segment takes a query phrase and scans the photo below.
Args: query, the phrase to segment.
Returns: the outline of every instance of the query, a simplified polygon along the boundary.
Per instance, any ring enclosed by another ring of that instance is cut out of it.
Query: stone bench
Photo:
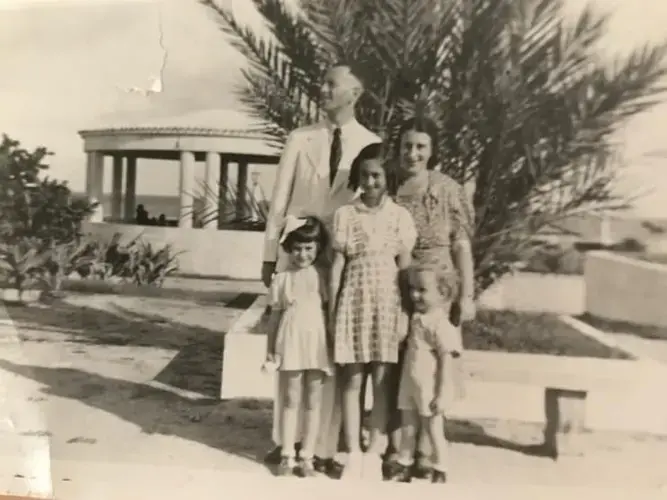
[[[480,419],[515,420],[544,424],[545,451],[555,459],[559,453],[576,453],[575,435],[585,429],[592,428],[588,421],[595,420],[594,425],[606,430],[643,431],[649,426],[667,434],[667,427],[657,422],[660,416],[648,420],[643,414],[650,414],[654,399],[650,387],[631,402],[629,394],[637,393],[637,389],[664,379],[665,372],[656,373],[659,368],[632,361],[565,357],[544,355],[467,351],[464,360],[464,370],[467,381],[468,397],[457,407],[452,409],[451,419]],[[221,399],[250,398],[272,399],[274,395],[274,378],[261,373],[259,368],[265,355],[266,337],[260,333],[252,333],[252,328],[260,319],[265,307],[264,297],[260,297],[240,318],[226,337],[221,392]],[[614,421],[618,408],[622,408],[620,416]]]

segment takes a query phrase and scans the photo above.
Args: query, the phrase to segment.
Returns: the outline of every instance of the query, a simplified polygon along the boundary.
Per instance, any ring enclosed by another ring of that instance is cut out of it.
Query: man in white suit
[[[334,211],[354,198],[355,194],[347,188],[351,163],[359,152],[367,145],[381,141],[380,137],[361,125],[355,118],[355,106],[363,91],[362,84],[347,66],[337,66],[330,69],[325,76],[321,90],[322,108],[328,117],[319,123],[298,128],[289,134],[279,163],[267,221],[262,269],[262,278],[265,286],[269,287],[274,273],[285,269],[286,257],[278,245],[286,215],[302,216],[309,215],[317,216],[330,227]],[[335,375],[326,379],[323,394],[320,437],[316,447],[316,466],[320,471],[335,465],[334,460],[337,450],[341,424],[341,412]],[[283,381],[280,376],[274,405],[273,438],[276,446],[266,457],[266,462],[275,463],[280,461],[282,449],[279,431]]]

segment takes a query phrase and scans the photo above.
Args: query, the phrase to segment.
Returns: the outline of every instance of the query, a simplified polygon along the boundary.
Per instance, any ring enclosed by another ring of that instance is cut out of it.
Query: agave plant
[[[46,267],[51,257],[51,249],[45,248],[39,239],[26,237],[12,244],[0,243],[0,269],[6,277],[11,287],[17,290],[19,302],[23,299],[23,293],[27,290],[43,284],[47,270]]]
[[[161,287],[167,277],[178,271],[178,257],[180,253],[174,251],[171,245],[166,245],[159,249],[157,249],[147,241],[135,240],[127,247],[128,259],[126,263],[123,275],[135,284],[140,286],[147,285],[151,285]]]
[[[609,20],[588,7],[569,23],[563,11],[564,0],[303,0],[294,8],[280,0],[252,0],[268,29],[260,33],[246,26],[234,13],[214,0],[199,0],[212,12],[231,43],[247,57],[249,64],[238,87],[239,98],[256,117],[265,121],[267,138],[281,144],[291,129],[320,118],[318,88],[326,67],[341,62],[349,65],[362,78],[367,91],[357,107],[360,121],[384,136],[387,141],[395,141],[398,122],[416,113],[426,113],[441,126],[441,170],[463,183],[474,185],[473,202],[476,214],[475,254],[478,289],[484,289],[512,267],[501,255],[520,252],[540,228],[562,218],[595,210],[625,207],[628,201],[613,195],[612,186],[620,162],[614,161],[614,131],[629,118],[653,105],[662,89],[661,81],[666,74],[666,44],[644,46],[611,62],[598,53]]]
[[[229,182],[221,189],[219,185],[212,186],[200,180],[197,190],[192,194],[195,201],[188,209],[186,216],[194,218],[198,226],[204,226],[211,222],[220,223],[228,222],[237,224],[254,222],[256,226],[263,229],[266,222],[266,212],[254,195],[251,190],[247,190],[243,199],[239,201],[238,189],[234,183]],[[240,207],[241,214],[237,213]]]
[[[93,241],[78,238],[64,243],[52,243],[50,255],[46,266],[51,279],[51,292],[58,293],[61,291],[64,278],[83,269],[89,270],[94,264],[97,258]]]

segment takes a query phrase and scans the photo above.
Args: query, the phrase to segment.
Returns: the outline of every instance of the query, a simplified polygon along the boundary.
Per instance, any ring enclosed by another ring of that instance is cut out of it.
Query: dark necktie
[[[330,185],[333,185],[338,169],[342,154],[341,132],[341,128],[335,128],[333,132],[333,139],[331,144],[330,157],[329,164],[330,162]]]

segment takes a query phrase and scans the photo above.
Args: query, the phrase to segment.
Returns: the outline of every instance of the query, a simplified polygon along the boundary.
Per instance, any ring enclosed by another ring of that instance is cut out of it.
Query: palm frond
[[[599,53],[610,19],[588,5],[571,22],[564,12],[563,0],[301,0],[298,9],[289,9],[283,0],[252,0],[269,30],[264,39],[238,23],[230,10],[212,9],[231,42],[248,58],[249,66],[237,91],[243,103],[267,124],[267,136],[280,144],[291,129],[318,118],[318,89],[323,69],[334,63],[348,63],[364,82],[367,91],[358,102],[358,116],[362,123],[384,136],[391,152],[400,122],[416,113],[429,115],[440,127],[441,170],[460,182],[475,181],[473,199],[476,215],[476,235],[474,246],[478,280],[482,289],[512,267],[502,256],[509,246],[522,247],[534,232],[557,219],[603,206],[620,207],[627,201],[616,196],[612,188],[621,165],[611,160],[620,146],[613,141],[618,126],[662,100],[667,69],[667,44],[646,45],[610,63]],[[213,0],[200,0],[211,8]]]

